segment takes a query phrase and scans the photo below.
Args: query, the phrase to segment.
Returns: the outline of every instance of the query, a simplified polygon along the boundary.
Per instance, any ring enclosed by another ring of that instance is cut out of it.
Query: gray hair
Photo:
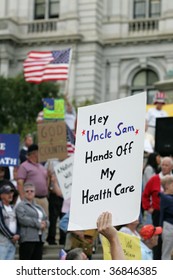
[[[83,251],[82,248],[76,248],[72,249],[68,252],[66,256],[66,260],[82,260],[83,259],[82,256]]]
[[[35,191],[35,187],[32,183],[28,182],[24,184],[23,189],[26,190],[27,188],[32,187]]]

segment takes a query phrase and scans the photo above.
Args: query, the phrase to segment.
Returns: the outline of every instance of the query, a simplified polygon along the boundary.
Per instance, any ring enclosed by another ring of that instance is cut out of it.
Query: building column
[[[119,61],[114,61],[116,62],[111,62],[110,65],[110,89],[109,87],[110,93],[110,100],[114,100],[118,98],[119,96],[118,89],[119,91]]]
[[[1,58],[0,61],[0,75],[6,77],[8,77],[9,71],[9,62],[8,58]]]

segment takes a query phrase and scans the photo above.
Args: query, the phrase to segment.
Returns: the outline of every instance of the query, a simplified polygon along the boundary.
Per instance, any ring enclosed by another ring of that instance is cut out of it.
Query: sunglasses
[[[28,190],[24,191],[27,193],[31,192],[32,193],[35,191],[33,190]]]

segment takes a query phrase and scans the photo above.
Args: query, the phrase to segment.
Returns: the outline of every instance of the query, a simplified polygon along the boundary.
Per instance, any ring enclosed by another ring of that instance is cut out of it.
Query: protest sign
[[[124,252],[125,259],[130,260],[141,260],[141,253],[140,238],[132,235],[121,232],[117,232],[118,236],[119,239]],[[103,256],[104,260],[111,260],[110,248],[110,244],[108,240],[108,239],[103,236],[101,236],[101,240],[103,251]]]
[[[18,166],[19,162],[19,147],[20,139],[18,134],[0,134],[0,165],[3,166]]]
[[[65,200],[70,198],[71,196],[72,177],[73,171],[73,166],[74,156],[70,156],[70,157],[61,162],[57,163],[54,167],[54,170],[60,187],[63,195],[63,197]]]
[[[43,118],[46,119],[64,119],[65,108],[64,105],[64,99],[59,99],[47,98],[43,98]]]
[[[99,215],[104,211],[108,211],[112,213],[113,225],[126,224],[138,219],[140,211],[142,180],[143,154],[144,148],[145,115],[146,113],[146,92],[129,97],[96,105],[79,108],[78,115],[74,163],[70,213],[69,230],[82,230],[96,228],[96,222]]]
[[[50,122],[38,124],[37,128],[38,132],[38,136],[39,156],[39,161],[42,162],[47,161],[47,160],[52,158],[56,158],[60,160],[64,160],[67,156],[67,146],[66,125],[64,121],[56,121],[54,122]]]

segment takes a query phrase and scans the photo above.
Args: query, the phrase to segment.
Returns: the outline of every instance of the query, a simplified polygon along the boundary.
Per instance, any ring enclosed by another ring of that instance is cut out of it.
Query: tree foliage
[[[52,97],[56,98],[59,97],[59,88],[57,83],[51,82],[46,82],[39,84],[32,84],[25,81],[22,75],[12,78],[8,78],[0,77],[0,133],[17,133],[22,136],[26,133],[36,131],[36,122],[37,114],[41,111],[43,107],[42,98],[48,97]]]

